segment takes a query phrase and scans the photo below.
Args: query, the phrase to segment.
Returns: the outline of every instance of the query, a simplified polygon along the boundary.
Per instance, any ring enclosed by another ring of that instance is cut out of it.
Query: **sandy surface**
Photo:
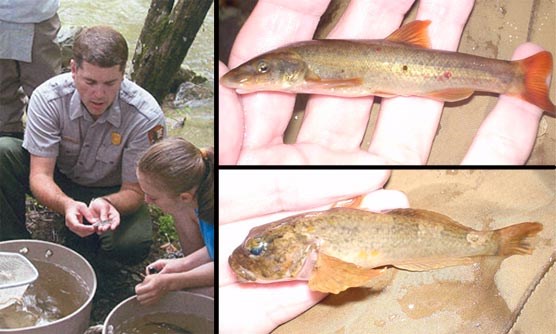
[[[536,239],[536,249],[531,256],[512,256],[501,262],[497,260],[484,260],[472,265],[447,268],[428,272],[396,271],[392,281],[382,291],[374,292],[364,288],[354,288],[337,295],[329,295],[326,299],[295,319],[276,329],[273,333],[438,333],[541,333],[549,333],[556,327],[555,286],[555,269],[550,270],[550,258],[555,249],[556,217],[556,172],[552,170],[542,171],[483,171],[479,170],[461,171],[437,170],[433,171],[394,171],[386,188],[400,190],[407,194],[411,207],[429,209],[445,214],[463,224],[476,229],[494,229],[521,222],[538,221],[544,225],[544,229]]]

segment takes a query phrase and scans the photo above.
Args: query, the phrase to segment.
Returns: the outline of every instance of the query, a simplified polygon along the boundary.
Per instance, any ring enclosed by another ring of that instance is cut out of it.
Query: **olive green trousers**
[[[0,241],[31,238],[25,226],[25,200],[26,194],[30,194],[29,181],[29,154],[22,146],[22,140],[8,137],[0,137]],[[152,241],[152,222],[146,205],[142,205],[136,212],[121,217],[121,223],[115,231],[109,231],[101,235],[93,235],[83,238],[79,237],[67,229],[67,246],[73,248],[81,253],[92,250],[100,256],[126,264],[135,264],[145,259],[148,255]],[[88,204],[92,198],[104,196],[118,191],[120,187],[86,187],[73,182],[56,170],[54,177],[55,181],[65,194],[74,199]]]

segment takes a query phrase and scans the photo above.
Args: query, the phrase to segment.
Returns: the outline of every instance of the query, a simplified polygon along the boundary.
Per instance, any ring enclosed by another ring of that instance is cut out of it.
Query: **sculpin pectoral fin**
[[[383,272],[379,269],[364,268],[351,263],[346,262],[334,257],[321,253],[318,256],[317,262],[309,281],[309,288],[314,291],[336,294],[351,287],[358,287],[364,285]]]

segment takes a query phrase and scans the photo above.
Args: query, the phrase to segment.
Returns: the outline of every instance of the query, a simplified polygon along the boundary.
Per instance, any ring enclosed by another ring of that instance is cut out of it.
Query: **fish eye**
[[[249,251],[251,255],[257,256],[261,255],[266,248],[267,247],[267,243],[264,241],[258,238],[255,239],[254,238],[250,244],[253,244],[249,246]]]
[[[268,64],[264,61],[260,61],[257,65],[257,69],[258,73],[264,74],[264,73],[268,72],[269,68]]]

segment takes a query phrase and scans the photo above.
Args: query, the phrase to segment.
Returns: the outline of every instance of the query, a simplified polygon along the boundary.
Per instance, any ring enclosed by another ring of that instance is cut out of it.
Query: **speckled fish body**
[[[445,101],[457,101],[467,98],[475,91],[481,91],[513,95],[532,103],[547,111],[556,112],[554,104],[549,100],[547,80],[552,72],[552,57],[549,52],[543,51],[521,61],[507,61],[448,51],[430,49],[426,31],[429,21],[415,21],[408,24],[384,40],[313,40],[294,43],[263,54],[232,70],[222,77],[221,83],[242,93],[258,91],[279,91],[297,93],[308,93],[350,97],[373,95],[386,97],[397,96],[420,96]]]
[[[229,260],[230,266],[242,281],[271,282],[286,280],[322,280],[322,275],[315,275],[316,270],[324,270],[328,276],[339,270],[340,275],[355,276],[342,283],[343,288],[360,285],[367,279],[365,270],[389,265],[408,270],[426,270],[471,263],[481,256],[508,256],[514,254],[526,254],[531,252],[528,238],[542,229],[542,225],[537,223],[522,223],[498,230],[478,231],[457,223],[448,217],[434,212],[416,209],[397,209],[384,214],[349,208],[335,208],[326,211],[307,213],[291,217],[252,229],[243,244],[236,248]],[[323,289],[319,282],[314,282],[313,287],[320,291],[330,290],[327,286]],[[335,287],[328,292],[338,292]]]

